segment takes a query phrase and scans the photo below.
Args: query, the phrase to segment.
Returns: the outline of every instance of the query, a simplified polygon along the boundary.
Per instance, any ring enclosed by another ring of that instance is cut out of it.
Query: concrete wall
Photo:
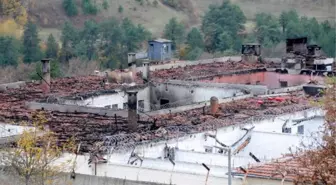
[[[128,113],[125,111],[117,111],[110,109],[105,108],[89,107],[73,105],[68,105],[54,104],[46,103],[30,102],[26,102],[25,106],[29,109],[34,110],[41,110],[41,109],[53,111],[66,112],[70,112],[72,113],[77,112],[90,113],[102,115],[113,116],[116,114],[117,116],[126,117],[128,116]]]
[[[199,81],[188,81],[174,80],[170,80],[169,83],[172,84],[187,84],[204,87],[211,87],[233,89],[246,90],[256,95],[261,95],[266,94],[268,89],[266,86],[260,85],[250,85],[238,84],[220,83],[203,82]]]
[[[212,96],[216,96],[217,98],[222,99],[230,97],[243,95],[242,90],[232,88],[212,87],[205,87],[188,85],[189,82],[185,82],[180,84],[174,83],[159,84],[152,90],[151,97],[151,104],[159,108],[160,106],[160,100],[163,99],[168,100],[170,105],[168,107],[180,106],[185,105],[202,102],[209,101]]]
[[[200,163],[206,163],[211,169],[208,184],[215,185],[227,184],[227,155],[214,152],[212,153],[205,153],[204,146],[213,146],[215,142],[209,138],[205,140],[204,133],[198,133],[196,134],[189,134],[184,137],[173,139],[167,141],[155,142],[136,146],[135,151],[143,159],[143,163],[138,162],[132,165],[128,165],[127,162],[131,154],[132,148],[125,152],[118,153],[114,152],[108,159],[109,163],[105,164],[98,164],[96,172],[98,176],[106,176],[123,179],[158,182],[163,183],[170,183],[178,185],[184,185],[188,184],[199,185],[203,185],[205,181],[206,171]],[[314,109],[291,114],[286,114],[267,119],[260,121],[253,121],[246,123],[245,128],[252,124],[255,126],[255,131],[253,131],[250,142],[242,151],[232,158],[233,167],[244,166],[250,163],[256,163],[249,155],[250,151],[263,162],[280,157],[285,153],[289,152],[289,147],[294,146],[299,146],[303,138],[306,142],[311,137],[297,135],[296,133],[286,134],[281,133],[281,128],[285,118],[291,118],[296,119],[303,118],[305,114],[309,116],[322,113],[320,111]],[[220,141],[226,144],[234,143],[244,132],[237,126],[231,126],[218,129],[217,136]],[[77,159],[76,173],[91,175],[94,174],[94,167],[87,164],[88,156],[80,155]],[[165,144],[171,147],[178,147],[174,166],[167,160],[161,159],[163,150]],[[238,178],[233,178],[233,184],[240,184],[243,182]],[[311,122],[305,124],[315,124],[320,125],[324,123],[320,120],[319,122]],[[61,159],[66,162],[70,157],[65,157]],[[269,181],[259,181],[265,184]]]
[[[285,81],[287,82],[289,87],[292,86],[296,86],[304,84],[310,81],[312,77],[305,75],[299,75],[283,74],[272,72],[256,72],[258,73],[238,74],[212,77],[214,78],[211,80],[205,80],[209,82],[221,83],[242,84],[255,84],[264,85],[271,89],[281,88],[280,81]],[[315,79],[322,82],[324,78],[320,77],[314,77],[314,79]]]
[[[118,109],[124,109],[128,107],[124,105],[127,104],[128,96],[124,91],[120,91],[117,93],[113,94],[101,95],[96,97],[92,97],[84,100],[64,100],[63,104],[70,105],[75,105],[91,107],[98,107],[102,108],[107,106],[111,106],[112,109],[114,104],[115,105],[116,105]],[[137,100],[144,100],[145,102],[149,102],[150,100],[150,96],[149,92],[151,88],[147,87],[146,88],[139,90],[137,96]],[[145,104],[144,111],[149,111],[150,109],[149,104]],[[138,107],[139,109],[139,105],[138,103]]]
[[[174,113],[181,112],[194,109],[201,108],[207,105],[210,105],[210,101],[208,99],[208,101],[197,103],[189,105],[180,106],[175,108],[169,109],[163,109],[155,111],[152,111],[145,114],[151,115],[166,114],[170,113]],[[247,94],[249,95],[244,95],[240,96],[232,97],[221,99],[219,99],[219,103],[224,103],[233,101],[238,100],[254,97],[253,96],[252,94]]]

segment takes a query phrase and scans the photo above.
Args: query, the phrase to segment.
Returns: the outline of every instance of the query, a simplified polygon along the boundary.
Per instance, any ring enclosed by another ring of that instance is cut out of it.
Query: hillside
[[[220,3],[224,0],[175,0],[178,4],[180,8],[174,8],[161,3],[163,1],[158,0],[158,5],[154,7],[153,0],[142,0],[144,5],[140,5],[140,0],[107,0],[109,7],[106,11],[102,7],[103,0],[94,0],[101,10],[99,14],[94,16],[83,15],[81,12],[78,16],[71,18],[67,17],[62,7],[62,0],[35,0],[34,6],[30,9],[29,13],[43,29],[41,33],[42,39],[51,32],[58,38],[60,35],[59,29],[65,21],[71,21],[74,25],[79,26],[83,25],[84,21],[88,19],[93,19],[99,22],[112,16],[120,19],[127,17],[133,21],[144,25],[157,36],[160,36],[165,25],[171,17],[175,17],[184,22],[188,27],[198,25],[200,24],[200,18],[208,8],[209,4]],[[276,15],[280,14],[282,10],[288,10],[292,8],[296,9],[300,15],[305,15],[309,17],[315,17],[319,20],[335,20],[335,0],[249,0],[230,0],[238,5],[239,5],[249,20],[253,20],[255,14],[260,12],[271,13]],[[119,14],[118,10],[119,6],[123,6],[123,12]],[[81,0],[76,0],[77,6],[81,7]]]

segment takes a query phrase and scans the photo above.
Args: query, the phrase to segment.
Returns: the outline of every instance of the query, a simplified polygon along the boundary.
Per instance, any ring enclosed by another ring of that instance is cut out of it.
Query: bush
[[[180,8],[179,1],[180,0],[162,0],[162,3],[175,9],[179,9]]]
[[[82,7],[83,11],[85,14],[89,14],[96,15],[98,12],[98,7],[94,4],[93,4],[91,0],[82,0]]]
[[[68,16],[76,16],[78,13],[77,7],[74,1],[72,0],[63,0],[63,7],[65,11]]]

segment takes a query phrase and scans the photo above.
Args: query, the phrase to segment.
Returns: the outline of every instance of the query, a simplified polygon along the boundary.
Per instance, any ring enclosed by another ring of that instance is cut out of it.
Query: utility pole
[[[228,147],[227,151],[228,149],[228,185],[232,185],[232,181],[231,177],[232,179],[231,164],[231,147]]]

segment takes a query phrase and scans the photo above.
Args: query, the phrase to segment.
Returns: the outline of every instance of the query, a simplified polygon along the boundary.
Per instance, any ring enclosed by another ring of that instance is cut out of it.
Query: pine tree
[[[58,44],[52,34],[50,34],[48,38],[47,44],[46,57],[49,58],[57,58],[58,54],[59,48]]]
[[[185,32],[185,28],[183,24],[179,22],[178,22],[176,18],[171,18],[168,24],[166,24],[164,32],[164,36],[168,39],[172,40],[174,49],[184,41]]]
[[[18,62],[19,54],[20,54],[19,51],[20,44],[18,40],[13,37],[7,36],[0,36],[0,66],[4,66],[11,65],[16,66]]]
[[[203,37],[199,30],[196,28],[194,28],[188,33],[187,38],[187,45],[188,43],[189,47],[194,48],[198,48],[202,49],[204,48],[204,44]]]
[[[76,16],[78,13],[77,7],[74,1],[72,0],[63,0],[63,7],[65,11],[68,16]]]
[[[30,20],[25,26],[23,37],[23,56],[24,54],[23,61],[26,63],[30,63],[38,61],[43,57],[42,54],[39,44],[40,41],[38,37],[38,33],[37,26],[33,23]]]

